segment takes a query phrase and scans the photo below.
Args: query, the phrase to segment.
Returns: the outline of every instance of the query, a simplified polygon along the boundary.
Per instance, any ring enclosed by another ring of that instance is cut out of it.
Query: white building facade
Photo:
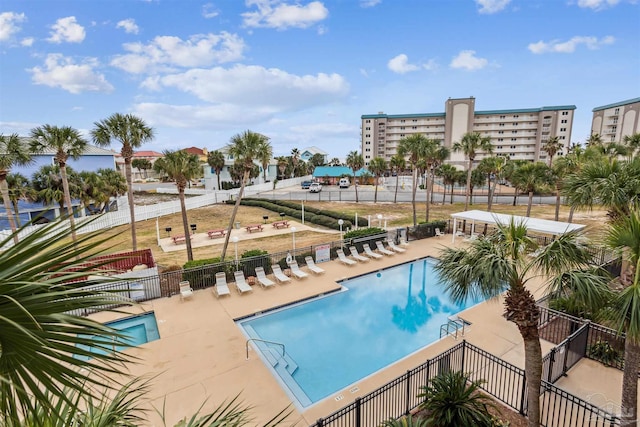
[[[603,142],[612,142],[619,143],[623,142],[625,136],[629,136],[640,132],[640,97],[628,100],[593,108],[593,114],[591,130],[591,134],[599,134]]]

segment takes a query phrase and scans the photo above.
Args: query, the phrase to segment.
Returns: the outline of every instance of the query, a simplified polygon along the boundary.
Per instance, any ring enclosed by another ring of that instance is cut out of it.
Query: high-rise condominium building
[[[478,132],[483,136],[490,136],[494,155],[507,156],[511,159],[520,159],[534,161],[546,159],[546,153],[540,149],[549,138],[557,136],[564,146],[559,155],[566,154],[570,143],[575,105],[555,106],[547,106],[538,108],[480,111],[475,111],[475,97],[457,99],[450,98],[445,102],[445,113],[427,113],[390,115],[382,113],[361,116],[361,140],[363,156],[366,166],[373,157],[381,157],[388,161],[396,152],[401,139],[416,133],[423,134],[429,138],[441,141],[444,146],[450,148],[468,132]],[[463,152],[451,153],[450,163],[461,164],[465,160]],[[481,159],[484,155],[480,153],[476,159]]]
[[[591,129],[591,134],[599,134],[603,142],[622,142],[625,136],[629,136],[635,133],[640,133],[640,98],[636,98],[594,108]]]

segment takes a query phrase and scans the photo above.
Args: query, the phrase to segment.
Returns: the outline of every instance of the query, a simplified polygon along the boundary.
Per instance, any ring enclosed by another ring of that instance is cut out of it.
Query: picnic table
[[[215,229],[207,231],[208,237],[211,239],[217,237],[224,237],[226,234],[226,229]]]
[[[186,238],[185,235],[175,235],[177,236],[173,236],[172,239],[174,244],[178,244],[186,242]],[[189,239],[191,239],[191,236],[189,236]]]
[[[290,224],[289,224],[288,220],[280,220],[272,223],[272,226],[277,229],[279,229],[289,227]]]
[[[247,232],[252,233],[250,232],[257,231],[263,231],[263,229],[262,224],[251,224],[253,225],[248,225],[245,227]]]

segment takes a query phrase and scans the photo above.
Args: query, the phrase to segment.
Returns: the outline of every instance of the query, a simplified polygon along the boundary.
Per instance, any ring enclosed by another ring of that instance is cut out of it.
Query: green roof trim
[[[374,119],[379,118],[398,119],[413,118],[436,117],[445,117],[445,113],[422,113],[418,114],[409,114],[389,115],[385,114],[363,115],[362,114],[361,119]]]
[[[639,98],[635,98],[606,105],[598,107],[596,107],[591,111],[594,112],[599,111],[607,109],[621,106],[640,102],[640,96]]]

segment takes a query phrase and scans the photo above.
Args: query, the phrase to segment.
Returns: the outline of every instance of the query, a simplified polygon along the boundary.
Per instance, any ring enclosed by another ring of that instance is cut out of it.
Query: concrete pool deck
[[[335,261],[320,264],[326,273],[266,289],[254,284],[252,293],[239,295],[233,287],[232,295],[217,299],[211,289],[195,291],[192,298],[182,301],[179,296],[153,300],[125,310],[131,314],[155,310],[161,339],[127,351],[140,359],[140,363],[130,366],[130,374],[155,376],[149,394],[151,404],[160,410],[165,406],[166,424],[173,425],[181,419],[193,415],[202,407],[202,412],[210,411],[226,400],[240,394],[240,399],[248,406],[252,406],[251,415],[257,422],[265,422],[287,406],[294,411],[287,420],[300,426],[309,425],[350,403],[357,397],[365,395],[459,342],[452,337],[444,338],[389,366],[357,382],[302,411],[297,410],[270,371],[250,346],[248,361],[246,357],[246,337],[233,320],[339,289],[337,281],[428,256],[437,256],[442,246],[452,246],[451,241],[445,237],[411,242],[406,252],[349,267]],[[521,338],[516,326],[503,318],[502,298],[479,304],[464,311],[460,316],[471,324],[464,337],[469,342],[517,366],[524,367],[524,352]],[[102,322],[126,316],[124,313],[95,313],[92,318]],[[148,414],[150,426],[164,426],[157,412],[151,410]],[[531,290],[538,299],[543,293],[541,282],[532,281]],[[603,395],[602,401],[619,401],[620,386],[607,388],[618,392],[615,396]],[[543,355],[554,346],[543,340]],[[582,377],[579,382],[602,381]],[[453,246],[460,247],[467,243],[458,240]],[[611,369],[602,366],[602,371]],[[570,391],[582,397],[587,396]]]

